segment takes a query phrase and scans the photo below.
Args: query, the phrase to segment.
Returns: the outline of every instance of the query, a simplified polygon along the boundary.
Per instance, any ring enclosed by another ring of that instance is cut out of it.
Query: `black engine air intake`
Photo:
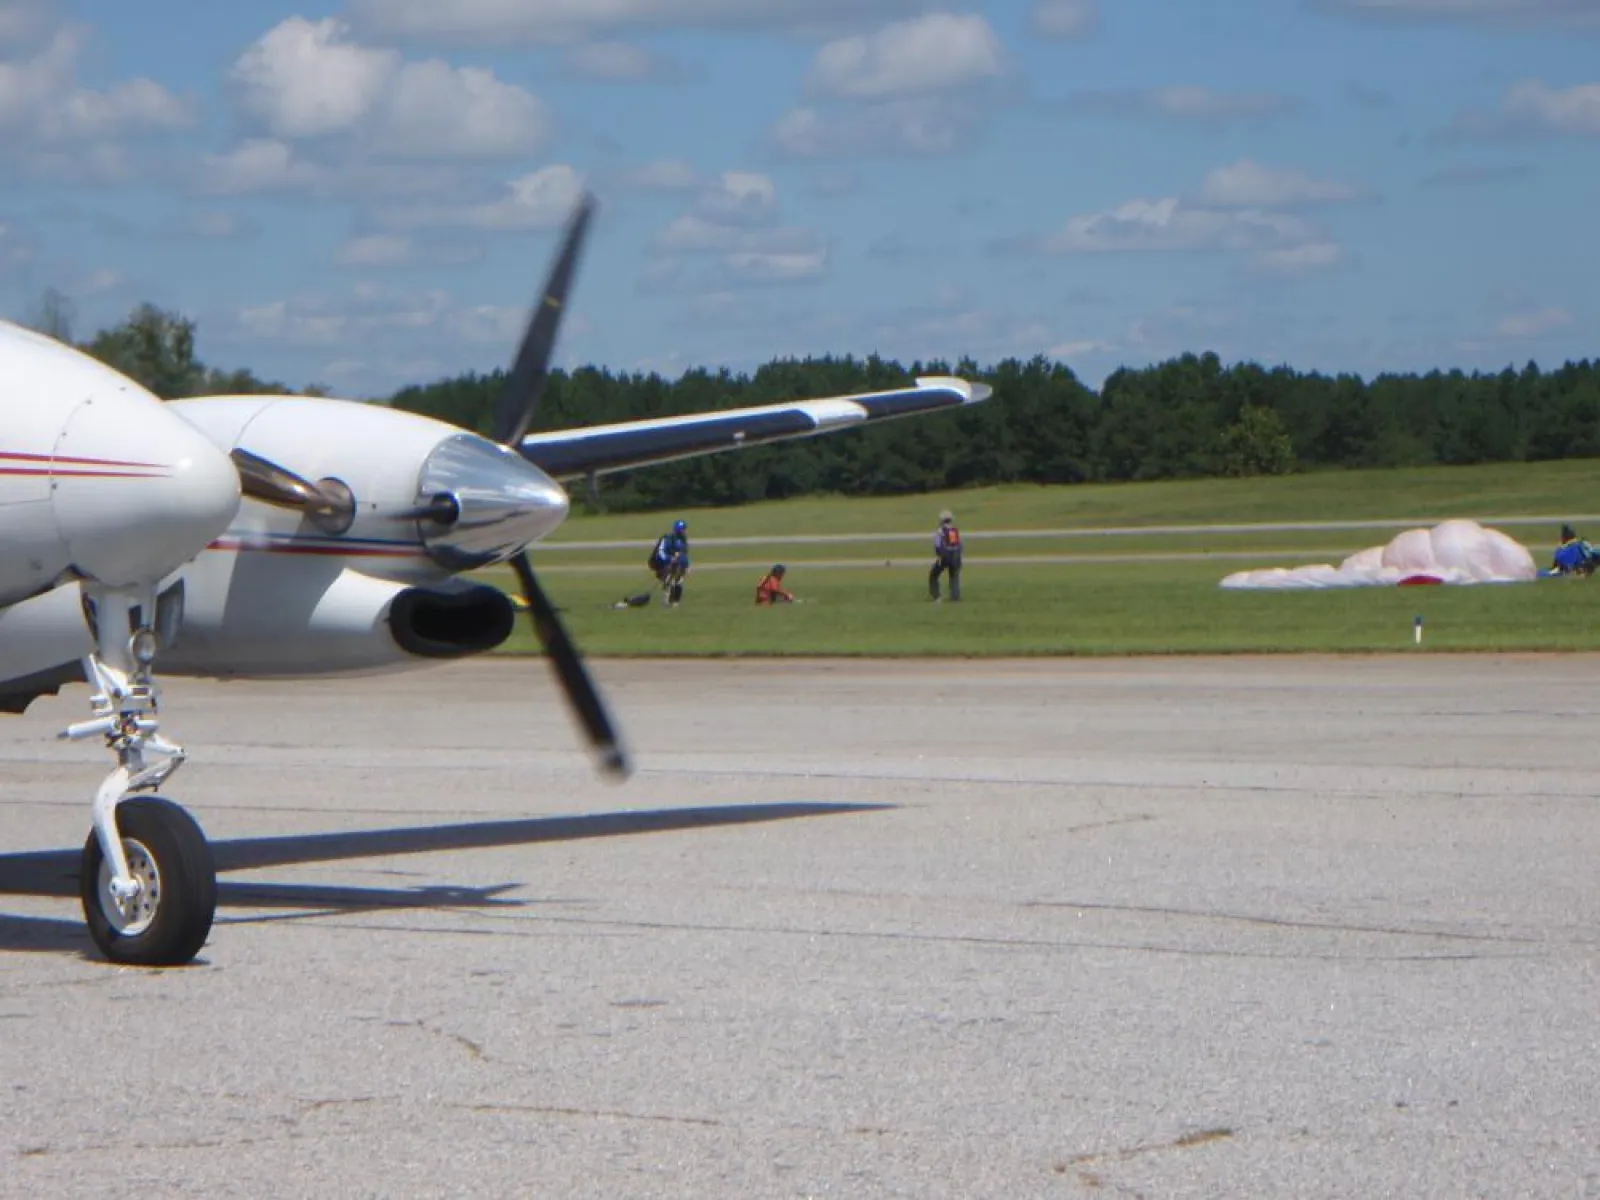
[[[464,657],[497,648],[509,638],[516,620],[514,605],[502,591],[488,585],[468,584],[457,587],[409,588],[395,596],[388,618],[395,641],[406,652],[419,657],[443,659]]]

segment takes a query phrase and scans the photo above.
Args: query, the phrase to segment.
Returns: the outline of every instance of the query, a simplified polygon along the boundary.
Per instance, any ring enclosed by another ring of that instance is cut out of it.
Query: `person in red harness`
[[[936,558],[928,577],[930,598],[937,603],[941,599],[939,579],[942,573],[948,571],[950,579],[950,600],[960,601],[960,577],[962,558],[962,545],[960,533],[954,522],[953,514],[947,511],[941,514],[939,526],[934,535],[933,546]]]
[[[786,572],[786,567],[782,564],[776,564],[758,583],[755,594],[755,602],[757,606],[781,603],[794,602],[795,598],[793,594],[785,590],[782,585]]]

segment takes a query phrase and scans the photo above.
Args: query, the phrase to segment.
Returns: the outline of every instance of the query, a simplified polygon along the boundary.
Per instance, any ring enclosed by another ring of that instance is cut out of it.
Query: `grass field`
[[[1574,580],[1468,587],[1372,588],[1319,592],[1237,592],[1219,588],[1222,576],[1247,567],[1330,560],[1389,539],[1397,529],[1086,534],[1086,530],[1226,523],[1351,522],[1381,520],[1420,524],[1455,516],[1543,518],[1536,524],[1503,526],[1546,564],[1560,522],[1600,511],[1600,461],[1555,464],[1320,474],[1277,479],[1041,488],[1011,487],[889,499],[816,499],[687,512],[696,569],[680,608],[615,609],[614,601],[650,585],[643,552],[671,515],[576,516],[534,554],[543,578],[585,652],[595,655],[1038,655],[1600,649],[1600,581]],[[958,513],[968,545],[962,604],[930,604],[925,581],[932,525],[943,506]],[[806,604],[756,610],[751,592],[762,569],[777,559],[792,565],[788,583]],[[531,632],[523,627],[506,650],[536,651]],[[1413,645],[1413,619],[1425,618],[1422,650]],[[510,589],[509,573],[487,576]]]
[[[1335,521],[1390,519],[1423,521],[1448,518],[1600,512],[1600,460],[1571,460],[1563,462],[1396,470],[1334,471],[1261,479],[1055,486],[1016,485],[909,496],[858,499],[831,497],[686,511],[693,538],[879,532],[929,533],[942,507],[955,510],[965,534],[978,539],[986,530],[1087,528],[1244,522]],[[545,546],[594,540],[652,539],[670,518],[664,513],[588,516],[576,510]]]

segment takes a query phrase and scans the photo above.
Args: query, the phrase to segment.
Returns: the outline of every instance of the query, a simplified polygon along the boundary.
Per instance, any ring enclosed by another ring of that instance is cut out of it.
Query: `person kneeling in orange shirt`
[[[758,583],[755,595],[755,604],[760,605],[768,605],[781,602],[794,602],[795,596],[781,586],[787,569],[783,564],[776,564]]]

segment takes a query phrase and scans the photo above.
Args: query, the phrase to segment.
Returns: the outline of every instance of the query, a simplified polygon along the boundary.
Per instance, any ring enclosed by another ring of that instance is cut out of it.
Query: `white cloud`
[[[660,257],[647,264],[640,283],[648,291],[689,291],[706,294],[742,283],[790,283],[819,277],[826,272],[830,246],[816,230],[782,223],[777,189],[771,177],[756,172],[731,170],[704,181],[689,210],[672,221],[655,240]],[[691,270],[686,258],[710,258],[714,268],[710,274]]]
[[[819,277],[826,272],[827,254],[824,249],[818,248],[802,252],[773,252],[741,251],[728,255],[725,262],[731,273],[739,279],[754,282],[791,282]]]
[[[810,93],[820,98],[875,99],[954,90],[1004,75],[1005,56],[996,33],[981,15],[934,14],[890,24],[871,34],[830,41],[818,51],[806,82]]]
[[[228,321],[232,335],[299,347],[342,346],[383,341],[413,343],[419,336],[436,335],[498,345],[512,342],[527,320],[526,309],[461,304],[444,291],[403,292],[362,283],[338,299],[315,294],[239,308]]]
[[[1514,85],[1503,100],[1503,113],[1508,120],[1516,125],[1552,133],[1600,137],[1600,83],[1581,85],[1563,89],[1553,88],[1539,80],[1526,80]]]
[[[526,90],[499,80],[490,69],[454,66],[437,59],[407,62],[398,51],[351,42],[347,25],[331,18],[315,22],[293,16],[266,33],[238,59],[229,75],[245,111],[271,136],[289,141],[347,135],[383,155],[401,158],[504,158],[531,153],[546,141],[551,120],[543,103]]]
[[[1575,320],[1568,311],[1559,307],[1548,307],[1540,310],[1508,315],[1497,324],[1496,333],[1502,337],[1520,339],[1536,338],[1572,326]]]
[[[971,146],[1002,95],[992,86],[1011,71],[999,39],[985,17],[940,12],[884,26],[871,33],[831,40],[816,53],[805,86],[814,103],[793,108],[781,116],[768,132],[768,143],[782,158],[811,160],[899,157],[934,157],[954,154]]]
[[[1177,197],[1156,199],[1136,198],[1110,209],[1072,216],[1057,233],[999,243],[1002,250],[1052,254],[1138,254],[1211,252],[1242,256],[1250,273],[1261,275],[1297,275],[1331,267],[1345,261],[1342,249],[1310,222],[1291,214],[1259,208],[1220,208],[1191,204]]]
[[[1317,6],[1327,11],[1353,16],[1393,21],[1467,22],[1502,26],[1600,28],[1600,7],[1591,0],[1316,0]]]
[[[379,215],[384,224],[400,227],[445,226],[500,231],[547,229],[556,226],[569,216],[583,189],[583,178],[568,164],[554,164],[510,180],[497,199],[478,202],[448,202],[413,205],[387,210]]]
[[[582,180],[577,171],[569,165],[559,164],[543,168],[511,180],[506,187],[506,193],[499,201],[466,209],[464,224],[489,229],[534,229],[551,227],[566,219],[573,209],[582,191]]]
[[[405,235],[390,233],[381,233],[352,237],[335,250],[334,261],[339,266],[377,267],[405,265],[411,258],[414,248],[412,239]]]
[[[514,346],[528,323],[528,310],[520,307],[477,304],[463,307],[445,315],[444,326],[451,334],[471,343],[496,346]],[[562,330],[566,340],[581,333],[581,323],[569,317]]]
[[[297,139],[353,132],[372,112],[404,64],[397,51],[364,47],[342,40],[346,28],[333,18],[314,23],[294,16],[265,33],[235,63],[229,76],[239,91],[241,105],[274,137]]]
[[[46,137],[57,140],[116,137],[137,133],[170,131],[187,128],[193,121],[187,105],[158,84],[148,79],[139,78],[121,83],[104,92],[77,88],[57,97],[53,112],[46,115],[37,131]]]
[[[1042,251],[1059,254],[1094,253],[1138,253],[1211,250],[1254,251],[1285,248],[1313,240],[1312,228],[1298,217],[1256,210],[1226,211],[1187,205],[1175,196],[1157,200],[1133,199],[1112,209],[1071,217],[1061,231],[1033,243]]]
[[[1533,135],[1595,137],[1600,135],[1600,83],[1581,84],[1565,88],[1553,87],[1539,79],[1524,79],[1509,87],[1495,111],[1469,110],[1459,113],[1453,122],[1452,133],[1472,137],[1501,138]]]
[[[508,365],[529,315],[527,306],[462,302],[449,292],[436,289],[410,290],[364,280],[335,292],[310,292],[245,306],[204,319],[208,340],[228,344],[230,359],[249,361],[293,357],[308,364],[307,377],[338,382],[343,395],[381,395],[401,386],[469,369]],[[580,311],[569,314],[557,356],[558,364],[574,363],[573,346],[580,348],[591,326]]]
[[[241,142],[223,153],[202,157],[191,182],[193,189],[206,195],[241,195],[259,193],[299,194],[319,198],[361,198],[377,195],[404,195],[409,197],[457,192],[461,183],[450,168],[434,164],[400,163],[377,163],[342,154],[324,162],[307,158],[297,147],[279,139],[259,138]]]
[[[671,59],[631,43],[612,41],[583,42],[569,47],[562,54],[562,65],[569,74],[581,78],[605,82],[670,82],[682,79],[685,73]]]
[[[810,106],[793,109],[781,117],[769,134],[772,144],[784,157],[806,159],[836,159],[875,156],[904,156],[927,157],[951,155],[973,144],[983,117],[975,108],[935,98],[903,98],[865,106],[825,110]]]
[[[745,171],[726,171],[704,186],[695,203],[695,214],[712,222],[731,225],[763,224],[772,220],[778,212],[777,190],[773,180],[767,175]]]
[[[302,346],[330,346],[342,344],[351,338],[351,320],[345,313],[322,311],[308,311],[285,300],[277,300],[265,304],[246,307],[238,311],[234,318],[239,332],[252,339]]]
[[[52,146],[111,140],[189,128],[194,118],[189,105],[149,78],[136,78],[115,84],[104,91],[78,87],[77,72],[87,35],[81,27],[59,27],[28,56],[0,59],[0,138],[32,146]]]
[[[1030,12],[1030,23],[1034,31],[1042,37],[1066,39],[1083,37],[1097,30],[1100,17],[1099,0],[1036,0]]]
[[[313,189],[327,177],[322,168],[298,158],[290,144],[274,139],[253,139],[237,145],[223,154],[206,156],[202,165],[201,188],[214,195],[227,195]]]
[[[843,22],[855,23],[896,16],[923,7],[923,0],[453,0],[448,5],[435,0],[353,0],[350,11],[361,25],[385,37],[499,46],[509,43],[558,44],[606,34],[668,29],[813,31]]]
[[[1085,110],[1137,115],[1155,115],[1177,120],[1199,122],[1221,122],[1266,117],[1280,114],[1294,107],[1295,103],[1290,97],[1274,92],[1228,92],[1195,85],[1173,85],[1160,88],[1086,91],[1074,93],[1066,101],[1069,107]]]
[[[1344,182],[1318,179],[1299,169],[1270,167],[1247,158],[1212,170],[1202,182],[1199,198],[1202,203],[1219,207],[1282,207],[1348,203],[1371,198],[1368,189]]]

